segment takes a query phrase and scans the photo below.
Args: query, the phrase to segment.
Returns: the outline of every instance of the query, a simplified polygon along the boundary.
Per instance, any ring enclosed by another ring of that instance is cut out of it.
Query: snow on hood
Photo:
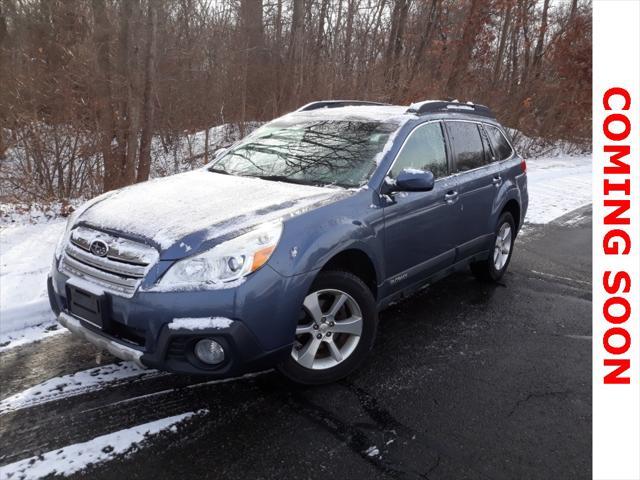
[[[205,232],[200,241],[220,236],[289,214],[297,210],[345,193],[345,191],[331,188],[309,186],[215,173],[202,169],[150,181],[122,189],[91,207],[79,217],[79,221],[100,228],[141,236],[154,241],[164,250],[179,242],[185,252],[198,247],[183,241],[185,237],[196,232]]]

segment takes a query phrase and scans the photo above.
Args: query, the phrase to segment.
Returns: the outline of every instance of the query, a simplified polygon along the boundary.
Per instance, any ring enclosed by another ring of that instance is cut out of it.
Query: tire
[[[348,376],[362,364],[373,347],[377,329],[378,318],[376,302],[370,290],[360,278],[350,273],[341,271],[326,271],[319,274],[312,285],[301,309],[301,315],[296,332],[296,340],[290,357],[277,367],[282,374],[295,383],[307,385],[318,385],[334,382]]]
[[[471,263],[470,267],[473,274],[480,280],[497,282],[502,278],[508,267],[512,256],[516,232],[515,223],[512,216],[509,212],[504,212],[498,220],[489,257],[485,260],[478,262]],[[508,230],[508,238],[503,234]]]

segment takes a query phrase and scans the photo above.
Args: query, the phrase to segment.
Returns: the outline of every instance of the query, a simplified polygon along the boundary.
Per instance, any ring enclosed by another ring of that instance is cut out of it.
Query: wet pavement
[[[459,273],[382,312],[377,344],[369,361],[352,377],[333,385],[311,388],[294,387],[274,372],[226,382],[161,374],[107,383],[97,389],[0,414],[0,466],[153,420],[192,411],[209,410],[179,425],[176,431],[166,430],[145,442],[138,450],[75,474],[79,478],[301,478],[508,479],[517,478],[562,479],[591,478],[591,210],[583,209],[547,226],[527,226],[518,240],[510,268],[500,285],[477,283],[469,274]],[[96,354],[94,348],[65,334],[0,354],[2,399],[53,377],[96,367]],[[114,362],[106,353],[100,360],[103,365]]]

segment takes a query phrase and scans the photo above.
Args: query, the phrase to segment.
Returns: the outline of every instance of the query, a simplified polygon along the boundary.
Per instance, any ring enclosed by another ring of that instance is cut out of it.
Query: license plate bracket
[[[101,329],[106,328],[106,299],[104,295],[97,295],[72,285],[68,284],[66,286],[68,306],[69,312],[79,318]]]

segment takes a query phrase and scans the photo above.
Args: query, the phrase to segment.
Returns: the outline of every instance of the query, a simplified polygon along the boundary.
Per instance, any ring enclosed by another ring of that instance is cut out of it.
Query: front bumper
[[[104,336],[96,333],[83,326],[79,320],[66,313],[61,312],[58,317],[58,322],[63,326],[70,330],[74,334],[81,337],[103,350],[106,350],[116,357],[120,359],[134,362],[138,367],[146,368],[146,365],[141,361],[142,353],[143,352],[119,343]]]
[[[105,293],[108,317],[102,329],[70,313],[67,303],[67,283],[75,283],[73,279],[54,268],[48,282],[50,303],[61,324],[76,334],[100,348],[108,351],[118,358],[135,362],[139,366],[186,374],[205,374],[215,378],[225,378],[270,368],[285,360],[290,355],[301,304],[313,278],[312,274],[286,278],[267,266],[254,273],[240,286],[221,290],[159,292],[139,291],[131,299]],[[225,361],[213,367],[200,362],[193,353],[194,343],[203,338],[213,338],[225,348]],[[177,330],[168,328],[168,324],[177,318],[224,317],[234,321],[223,329]]]
[[[176,373],[191,374],[205,374],[217,378],[231,377],[270,368],[287,358],[291,350],[289,346],[270,352],[262,350],[251,334],[241,322],[234,322],[226,329],[206,329],[196,331],[163,329],[155,353],[146,353],[142,350],[129,346],[75,317],[62,311],[58,317],[58,322],[73,333],[99,348],[107,351],[119,359],[133,362],[141,368],[155,368]],[[203,338],[213,338],[225,348],[225,359],[221,364],[213,366],[200,362],[193,353],[194,343]]]

